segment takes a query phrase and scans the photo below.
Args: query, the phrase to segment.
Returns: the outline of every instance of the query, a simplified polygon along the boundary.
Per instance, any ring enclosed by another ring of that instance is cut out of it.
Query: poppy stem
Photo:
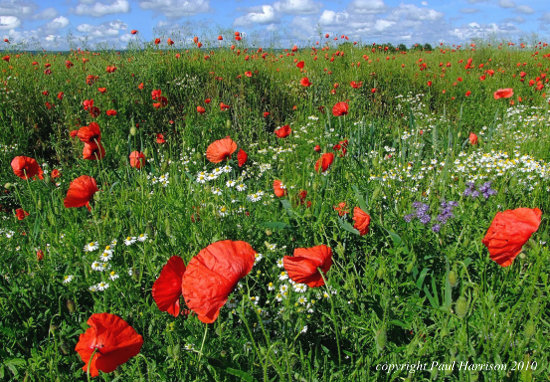
[[[90,370],[91,364],[93,359],[95,355],[98,350],[99,349],[95,348],[91,355],[89,360],[88,362],[86,374],[87,374],[87,381],[89,382],[91,381]]]
[[[204,344],[206,339],[208,328],[208,324],[205,324],[205,329],[201,345],[199,352],[199,357],[198,361],[199,365],[199,369],[201,366],[200,361],[202,357]]]
[[[331,294],[330,290],[328,287],[327,281],[324,274],[321,269],[322,268],[317,267],[318,271],[320,274],[324,282],[324,284],[326,288],[331,307],[331,316],[334,326],[337,347],[338,357],[338,361],[339,367],[341,364],[341,353],[339,335],[337,321],[335,313],[334,305]]]

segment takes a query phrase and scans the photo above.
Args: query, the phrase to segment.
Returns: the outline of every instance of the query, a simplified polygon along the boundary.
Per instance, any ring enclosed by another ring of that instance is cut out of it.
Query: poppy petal
[[[159,310],[167,312],[175,317],[179,316],[180,310],[180,303],[179,299],[182,294],[181,288],[182,278],[185,271],[185,265],[180,256],[172,256],[163,268],[158,279],[154,282],[152,289],[153,298],[159,309]]]
[[[240,279],[248,274],[253,266],[256,252],[249,244],[243,241],[236,241],[226,240],[216,242],[201,250],[189,263],[182,279],[181,289],[187,306],[198,315],[199,320],[205,323],[211,323],[216,320],[220,310],[227,300],[228,296]]]

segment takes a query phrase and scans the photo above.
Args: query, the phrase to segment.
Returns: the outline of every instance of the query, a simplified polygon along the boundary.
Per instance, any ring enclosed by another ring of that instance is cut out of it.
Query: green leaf
[[[226,368],[225,370],[228,374],[239,377],[243,380],[248,382],[252,382],[255,381],[255,378],[249,374],[241,370],[230,368]]]
[[[368,199],[365,195],[365,198],[363,198],[357,186],[353,184],[352,189],[354,190],[356,198],[358,202],[360,208],[365,212],[367,212],[368,208]]]
[[[354,234],[359,235],[359,231],[353,227],[350,223],[346,221],[341,218],[339,218],[338,221],[340,227],[349,232]]]
[[[276,221],[270,221],[266,222],[260,222],[259,225],[265,228],[276,229],[282,229],[291,228],[291,225],[288,224],[284,222]]]

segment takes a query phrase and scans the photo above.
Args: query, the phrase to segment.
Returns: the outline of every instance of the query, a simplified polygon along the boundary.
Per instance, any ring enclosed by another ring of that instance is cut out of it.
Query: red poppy
[[[79,340],[75,348],[82,360],[85,364],[82,369],[86,372],[88,371],[88,364],[90,364],[90,375],[93,377],[99,376],[99,370],[108,373],[114,371],[119,365],[123,364],[139,353],[143,343],[143,338],[125,321],[116,315],[105,313],[95,314],[91,315],[87,322],[90,327],[86,331],[80,335]],[[94,356],[90,363],[90,357]]]
[[[333,209],[339,213],[339,216],[343,216],[347,214],[349,212],[345,210],[346,206],[346,202],[341,202],[337,205],[339,206],[333,206]]]
[[[251,71],[247,71],[243,74],[245,74],[245,76],[250,77],[248,78],[252,77],[252,72]]]
[[[174,41],[170,39],[172,38],[168,38],[167,41],[168,45],[170,45],[170,46],[174,44]]]
[[[139,32],[137,30],[133,29],[133,31],[132,29],[130,33],[133,35],[137,34]]]
[[[308,77],[304,77],[300,80],[300,84],[305,87],[308,87],[312,85],[313,84],[309,81]]]
[[[27,216],[30,214],[21,208],[17,208],[19,209],[16,209],[15,213],[18,220],[22,220]]]
[[[321,151],[321,149],[320,145],[316,145],[314,148],[314,151],[319,152]]]
[[[105,87],[101,87],[97,89],[99,90],[98,91],[103,94],[105,93],[107,89]]]
[[[305,64],[304,61],[299,61],[296,65],[297,68],[303,69]]]
[[[284,138],[290,135],[292,131],[289,125],[285,125],[276,129],[274,132],[279,138]]]
[[[36,160],[32,158],[24,156],[17,156],[12,159],[11,166],[15,174],[22,179],[25,180],[38,176],[39,179],[43,179],[43,172],[41,168],[38,164]]]
[[[293,256],[284,256],[283,261],[284,267],[290,279],[298,283],[306,284],[310,287],[319,287],[325,284],[321,274],[318,269],[319,267],[324,274],[326,274],[332,265],[332,249],[325,245],[320,245],[309,248],[298,248],[294,250]]]
[[[219,40],[217,41],[222,41],[223,40],[223,36],[221,35],[219,35],[217,39]]]
[[[68,208],[73,207],[79,207],[86,206],[90,211],[91,209],[89,202],[93,196],[98,190],[96,180],[92,177],[86,175],[82,175],[71,182],[66,196],[64,200],[64,206]]]
[[[97,160],[102,159],[105,155],[105,150],[101,143],[87,143],[84,145],[83,152],[83,159],[90,160]]]
[[[321,169],[321,172],[325,172],[331,165],[334,159],[334,154],[332,153],[324,153],[317,161],[315,165],[315,171],[319,172],[319,169]]]
[[[37,260],[39,261],[43,260],[44,256],[44,252],[40,249],[38,249],[36,253]]]
[[[117,115],[117,111],[112,109],[110,109],[106,111],[106,115],[109,116],[115,116]]]
[[[160,38],[156,38],[154,41],[154,42],[156,45],[160,44],[161,41]]]
[[[230,108],[230,106],[225,104],[222,102],[220,102],[220,110],[223,111],[224,111]]]
[[[91,122],[88,126],[83,126],[78,130],[77,135],[80,140],[85,143],[93,143],[100,142],[101,138],[101,133],[99,125],[95,122]]]
[[[130,164],[130,166],[134,168],[139,169],[145,165],[145,159],[146,161],[145,155],[141,152],[137,151],[133,151],[129,156]]]
[[[57,97],[59,100],[62,100],[64,96],[64,92],[58,92]]]
[[[503,89],[498,89],[498,90],[494,92],[494,99],[507,98],[508,98],[512,97],[514,93],[512,88],[507,88]]]
[[[346,115],[348,114],[349,106],[346,102],[337,102],[333,107],[332,112],[334,116],[339,116]]]
[[[478,137],[475,133],[471,132],[469,135],[469,140],[471,145],[474,145],[478,144]]]
[[[207,111],[206,110],[205,108],[201,106],[197,106],[196,109],[199,114],[203,114]]]
[[[532,209],[528,208],[518,208],[513,210],[507,210],[503,212],[498,212],[494,218],[482,242],[488,249],[492,260],[505,267],[510,265],[521,251],[523,246],[540,225],[542,212],[537,208]]]
[[[51,173],[51,178],[54,179],[60,177],[61,175],[60,171],[57,169],[53,169]]]
[[[237,148],[237,144],[228,136],[224,138],[215,141],[209,145],[206,151],[206,156],[209,161],[213,163],[218,163],[230,157]]]
[[[354,210],[354,214],[353,219],[355,221],[354,226],[359,232],[361,236],[365,235],[369,230],[370,221],[371,219],[369,215],[360,208],[355,206]]]
[[[163,134],[159,133],[157,134],[156,135],[156,142],[159,144],[164,144],[166,141]]]
[[[185,271],[185,265],[182,259],[178,256],[172,256],[163,268],[158,278],[153,285],[152,290],[152,296],[159,309],[159,310],[167,312],[175,317],[179,316],[180,310],[180,297],[182,294],[182,278]]]
[[[350,84],[350,86],[356,89],[361,87],[363,84],[363,82],[361,81],[357,82],[355,81],[351,81]]]
[[[281,197],[287,194],[287,191],[285,185],[279,180],[274,180],[273,184],[273,188],[274,192],[277,197]]]
[[[248,156],[246,152],[244,150],[240,149],[237,155],[238,166],[241,167],[246,163]]]
[[[226,302],[229,295],[240,279],[247,275],[253,267],[256,251],[247,243],[243,241],[236,241],[227,240],[216,242],[203,249],[191,259],[183,276],[181,285],[183,297],[188,308],[197,313],[199,320],[205,323],[213,323],[217,318],[220,310]]]

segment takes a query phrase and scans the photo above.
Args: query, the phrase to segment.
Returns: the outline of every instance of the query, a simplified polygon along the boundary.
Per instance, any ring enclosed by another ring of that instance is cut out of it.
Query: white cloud
[[[20,19],[32,16],[36,8],[36,6],[33,2],[17,0],[0,0],[0,15],[5,16],[15,16]]]
[[[270,24],[279,20],[272,5],[262,5],[261,7],[255,8],[250,12],[242,16],[237,18],[234,22],[234,26],[245,26],[253,24]]]
[[[403,19],[415,21],[435,21],[443,18],[443,13],[430,9],[420,8],[412,4],[401,4],[391,11],[391,17],[395,20],[403,20]]]
[[[384,13],[387,9],[387,8],[383,0],[354,0],[350,3],[349,8],[350,12],[361,14],[377,14]]]
[[[340,12],[336,12],[331,10],[324,10],[319,19],[319,24],[323,26],[342,26],[349,20],[350,16],[347,11]]]
[[[207,0],[138,0],[139,6],[143,9],[153,10],[153,11],[164,14],[167,18],[177,18],[207,12],[209,11],[209,1]]]
[[[21,24],[21,22],[19,18],[15,16],[0,16],[0,30],[8,30],[16,28]]]
[[[460,12],[466,14],[471,14],[479,12],[479,9],[475,8],[464,8],[460,9]]]
[[[511,0],[499,0],[499,6],[503,8],[511,8],[515,7],[515,3]]]
[[[91,2],[87,0],[83,1],[81,0],[73,11],[76,15],[99,17],[111,14],[126,13],[130,12],[130,6],[128,0],[112,0],[108,3],[98,2]]]
[[[275,11],[284,13],[288,14],[301,15],[312,14],[316,13],[321,9],[321,5],[312,0],[281,0],[283,1],[278,1],[273,4]]]
[[[395,25],[395,22],[382,19],[377,19],[375,23],[374,28],[377,32],[381,32],[394,25]]]
[[[521,5],[516,8],[516,11],[525,14],[533,14],[534,12],[533,8],[532,8],[529,6],[525,5]]]
[[[64,28],[69,25],[69,21],[66,17],[62,16],[59,16],[50,22],[45,25],[45,28],[49,30],[55,30]]]
[[[510,23],[498,24],[494,23],[484,24],[483,25],[473,22],[466,25],[454,29],[450,31],[451,36],[457,37],[460,41],[467,41],[473,39],[485,39],[494,36],[508,36],[519,33],[520,31],[514,24]]]
[[[118,37],[122,31],[127,30],[127,24],[119,20],[115,20],[97,25],[83,24],[78,25],[76,29],[79,32],[86,34],[87,37],[92,37],[100,40],[109,37]]]
[[[50,20],[58,16],[58,11],[54,8],[50,7],[43,10],[33,15],[32,18],[38,20]]]

